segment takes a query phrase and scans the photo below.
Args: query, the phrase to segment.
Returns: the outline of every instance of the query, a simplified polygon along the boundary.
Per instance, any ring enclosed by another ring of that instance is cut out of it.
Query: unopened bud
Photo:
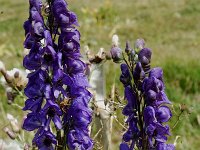
[[[145,43],[144,39],[138,39],[135,41],[135,45],[134,46],[136,50],[140,50],[144,48],[145,44]]]
[[[143,48],[140,52],[139,50],[138,56],[139,60],[142,64],[145,63],[146,63],[146,58],[150,63],[151,59],[151,53],[152,55],[151,49],[147,48]],[[144,60],[144,58],[145,58],[145,59]]]
[[[14,74],[14,78],[19,78],[19,71],[16,71]]]
[[[117,63],[121,62],[122,58],[122,50],[118,47],[112,47],[110,51],[110,53],[114,62]]]
[[[128,55],[129,54],[134,50],[130,47],[130,45],[129,41],[126,41],[126,46],[125,51]]]
[[[115,34],[114,36],[113,34],[112,40],[112,44],[113,46],[118,47],[119,45],[119,37]]]

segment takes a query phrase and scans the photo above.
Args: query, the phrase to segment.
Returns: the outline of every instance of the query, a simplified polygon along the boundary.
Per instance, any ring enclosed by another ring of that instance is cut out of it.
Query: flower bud
[[[113,61],[113,62],[117,63],[121,62],[122,58],[122,50],[118,47],[114,47],[116,46],[112,47],[110,51]]]
[[[19,78],[19,71],[16,71],[14,74],[14,78]]]
[[[138,39],[135,41],[135,45],[134,46],[136,50],[140,50],[144,48],[145,44],[145,43],[144,39]]]
[[[129,83],[130,85],[131,78],[129,70],[127,65],[125,64],[121,64],[121,71],[122,73],[120,77],[120,80],[126,87]]]
[[[152,55],[151,49],[147,48],[143,48],[140,52],[139,50],[138,56],[139,60],[142,64],[147,62],[147,60],[148,60],[150,64],[151,58],[151,53]]]
[[[134,51],[130,46],[130,45],[129,41],[126,41],[126,46],[125,51],[128,55],[129,54],[133,51]]]
[[[135,81],[142,80],[145,78],[145,74],[143,70],[142,66],[140,62],[139,61],[136,65],[135,69],[133,73],[133,76]]]

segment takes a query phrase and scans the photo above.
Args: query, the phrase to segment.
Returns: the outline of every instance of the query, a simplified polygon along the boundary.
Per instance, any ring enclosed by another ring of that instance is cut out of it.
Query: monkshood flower
[[[138,140],[137,140],[139,137],[139,130],[137,126],[138,120],[136,113],[137,106],[136,97],[135,93],[132,92],[132,88],[131,81],[132,80],[131,75],[129,71],[129,69],[127,65],[125,64],[121,64],[121,71],[122,73],[120,77],[120,81],[123,83],[124,87],[124,91],[125,99],[127,100],[127,104],[122,111],[123,115],[127,116],[128,118],[126,122],[129,126],[129,128],[127,132],[123,135],[123,140],[126,142],[130,142],[131,140],[131,147],[133,148],[135,144]],[[127,147],[122,145],[119,147]]]
[[[38,0],[29,0],[30,6],[30,15],[28,19],[24,24],[26,38],[23,46],[31,51],[24,57],[23,66],[32,72],[28,76],[28,83],[24,91],[25,94],[28,98],[25,103],[23,110],[28,110],[29,112],[23,124],[23,128],[28,131],[37,130],[33,142],[39,149],[60,149],[66,147],[70,149],[78,149],[82,150],[86,149],[90,150],[93,146],[93,143],[89,136],[88,127],[92,118],[92,112],[88,105],[91,95],[87,89],[88,83],[85,73],[85,64],[80,59],[81,56],[80,51],[80,32],[74,27],[78,25],[76,14],[68,10],[66,0],[60,0],[48,1],[49,7],[49,15],[46,19],[42,15],[42,1]],[[53,132],[52,125],[55,127],[56,133]],[[64,132],[63,136],[60,134],[62,129]]]
[[[67,94],[69,98],[73,99],[70,106],[67,109],[64,115],[63,120],[67,136],[67,144],[69,149],[82,149],[80,150],[88,149],[92,149],[93,145],[93,141],[89,138],[88,129],[88,125],[90,124],[92,117],[92,112],[88,105],[90,97],[91,99],[91,94],[87,91],[88,83],[87,79],[84,73],[85,69],[85,65],[80,59],[80,35],[79,31],[75,27],[75,25],[78,25],[77,17],[76,17],[75,13],[71,12],[67,9],[67,3],[63,0],[54,0],[52,6],[53,14],[58,25],[61,31],[60,35],[58,39],[58,49],[62,54],[62,63],[63,69],[69,76],[72,81],[72,84],[68,85]]]
[[[53,59],[56,52],[53,47],[49,32],[45,27],[43,18],[41,12],[42,2],[39,0],[30,0],[30,15],[28,20],[24,24],[26,39],[24,43],[24,47],[30,50],[29,54],[25,56],[23,64],[26,69],[31,70],[31,72],[28,76],[29,81],[24,91],[26,96],[28,97],[27,101],[25,102],[25,106],[23,110],[28,110],[32,111],[26,116],[28,117],[24,120],[23,129],[30,131],[37,130],[37,133],[34,138],[33,143],[40,149],[54,149],[54,145],[56,145],[56,140],[55,136],[50,129],[50,123],[52,119],[57,129],[61,129],[62,127],[60,117],[62,113],[59,107],[56,103],[55,99],[52,94],[51,83],[50,71],[53,66]],[[41,42],[44,38],[45,43]],[[41,106],[46,103],[43,108]]]
[[[152,149],[161,150],[174,150],[175,146],[171,144],[166,144],[168,136],[170,135],[170,128],[166,123],[171,119],[172,115],[169,105],[171,104],[165,93],[165,89],[163,79],[163,73],[162,69],[158,67],[150,69],[151,57],[152,53],[149,48],[144,48],[145,44],[143,39],[138,39],[135,43],[136,54],[134,50],[134,55],[139,57],[136,59],[130,59],[131,52],[133,50],[128,42],[126,45],[125,51],[128,59],[127,61],[125,56],[123,57],[125,64],[121,64],[121,73],[120,80],[124,86],[124,96],[127,101],[127,103],[122,112],[127,118],[126,122],[128,126],[128,130],[124,133],[123,137],[123,141],[120,146],[120,150],[130,150],[137,149],[154,150]]]
[[[164,84],[162,80],[163,79],[162,75],[163,73],[161,68],[153,68],[150,72],[148,77],[144,80],[143,84],[143,88],[145,96],[145,100],[147,105],[145,109],[144,110],[144,116],[145,128],[148,138],[149,143],[149,147],[159,149],[157,150],[164,149],[162,145],[169,148],[167,149],[173,149],[173,146],[164,143],[167,141],[167,135],[170,135],[169,130],[169,126],[162,123],[168,122],[172,115],[170,109],[166,104],[170,104],[170,102],[167,97],[164,91]]]

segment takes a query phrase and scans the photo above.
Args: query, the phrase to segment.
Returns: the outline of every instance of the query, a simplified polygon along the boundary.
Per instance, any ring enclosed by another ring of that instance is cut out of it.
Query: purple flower
[[[151,55],[152,55],[151,49],[147,48],[144,48],[140,50],[138,54],[138,58],[142,65],[144,71],[146,72],[150,70]]]
[[[51,129],[52,124],[56,127],[56,131],[64,130],[67,139],[64,137],[60,137],[67,145],[63,145],[65,148],[66,146],[70,149],[92,149],[93,143],[89,136],[88,129],[88,125],[90,124],[92,117],[92,112],[88,105],[91,95],[87,89],[88,85],[87,79],[84,73],[85,71],[85,64],[80,59],[81,56],[80,51],[80,33],[75,27],[78,23],[76,14],[68,10],[66,0],[58,0],[50,1],[49,15],[45,21],[41,13],[42,1],[40,0],[29,0],[30,6],[30,15],[28,19],[24,24],[24,28],[26,37],[24,44],[24,47],[30,50],[29,54],[25,56],[23,64],[26,69],[31,70],[31,72],[28,76],[29,82],[24,90],[25,94],[28,98],[25,103],[23,110],[27,110],[31,111],[27,116],[23,124],[24,129],[29,131],[38,130],[32,142],[40,149],[55,149],[55,147],[60,141],[56,141],[56,137]]]
[[[141,63],[142,64],[146,64],[150,63],[151,59],[151,55],[152,55],[151,49],[147,48],[143,48],[143,50],[142,48],[140,52],[139,50],[138,56],[139,60]]]
[[[75,13],[71,12],[66,8],[67,4],[64,0],[54,0],[52,7],[53,14],[61,31],[60,35],[58,38],[58,49],[62,54],[62,61],[63,71],[68,77],[65,79],[69,79],[72,81],[67,83],[62,82],[67,86],[66,92],[66,96],[72,99],[69,107],[65,109],[67,113],[64,113],[63,121],[64,125],[67,130],[67,144],[69,149],[92,149],[93,143],[89,136],[88,131],[88,126],[90,123],[92,118],[92,114],[91,110],[88,106],[89,101],[92,95],[86,89],[89,85],[86,77],[84,73],[85,69],[85,65],[80,59],[81,56],[80,51],[80,35],[79,31],[74,26],[78,25],[77,18]]]
[[[130,58],[130,48],[129,44],[126,44],[126,51],[129,59],[124,62],[127,64],[121,64],[121,72],[120,80],[124,86],[124,96],[127,103],[122,112],[127,118],[126,122],[128,126],[128,130],[124,133],[123,137],[123,141],[120,146],[120,150],[132,150],[136,148],[141,149],[145,149],[149,150],[153,149],[162,150],[168,149],[171,150],[175,149],[174,145],[170,144],[166,144],[169,134],[170,136],[169,127],[166,123],[171,119],[172,115],[169,105],[165,104],[171,104],[165,93],[165,89],[163,81],[163,73],[162,69],[158,67],[151,69],[150,66],[152,51],[148,48],[144,48],[145,43],[143,39],[138,39],[135,44],[135,49],[140,50],[138,53],[138,60]]]
[[[137,62],[135,69],[133,72],[133,76],[134,80],[135,83],[138,88],[138,89],[142,89],[142,82],[145,77],[145,73],[140,62]]]
[[[37,113],[31,112],[33,113],[29,113],[24,121],[23,126],[22,125],[23,129],[24,129],[28,131],[32,131],[41,127],[44,127],[45,125],[45,121],[46,119],[44,115],[43,117],[41,113]]]
[[[48,130],[49,131],[44,131],[40,132],[40,134],[35,137],[33,141],[33,143],[34,143],[38,146],[39,150],[54,150],[55,148],[56,147],[52,145],[56,145],[57,143],[55,135],[53,134]]]
[[[124,84],[124,86],[130,85],[131,81],[131,77],[128,66],[125,64],[121,64],[121,71],[122,73],[120,77],[120,81]]]
[[[41,111],[42,115],[47,116],[48,116],[48,121],[52,120],[54,123],[57,129],[61,129],[62,128],[62,124],[60,118],[61,115],[62,117],[62,112],[59,106],[54,102],[50,100],[49,99]]]
[[[172,116],[171,112],[169,108],[170,107],[165,106],[161,106],[157,109],[156,116],[157,120],[162,123],[164,122],[168,122],[168,121]]]
[[[125,143],[121,143],[120,146],[120,150],[130,150],[127,144]]]
[[[144,119],[146,131],[147,134],[150,147],[157,147],[156,143],[162,142],[160,143],[165,143],[167,140],[167,135],[169,135],[169,127],[166,125],[164,125],[161,123],[168,122],[172,115],[170,110],[168,106],[165,106],[165,104],[170,104],[170,102],[164,92],[164,84],[162,80],[164,78],[162,77],[163,73],[161,68],[153,68],[149,73],[149,77],[144,80],[143,85],[143,90],[147,99],[145,99],[147,106],[144,111]],[[153,139],[155,139],[155,143],[154,144]]]
[[[149,77],[154,77],[162,81],[163,81],[163,72],[161,68],[159,67],[158,67],[151,69],[151,70],[149,74]]]
[[[156,150],[175,150],[175,146],[173,144],[159,143],[156,145]]]
[[[74,149],[87,150],[85,149],[89,150],[92,150],[93,146],[93,143],[89,137],[88,138],[87,131],[76,129],[74,130],[70,130],[70,131],[67,138],[68,138],[67,141],[68,141],[67,145],[68,143],[68,148],[72,150]]]

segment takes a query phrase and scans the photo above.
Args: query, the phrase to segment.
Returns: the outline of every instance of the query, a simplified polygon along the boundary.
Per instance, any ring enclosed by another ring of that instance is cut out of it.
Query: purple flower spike
[[[33,142],[40,150],[53,150],[62,141],[62,146],[72,149],[90,150],[93,146],[93,141],[90,139],[89,134],[88,127],[92,119],[92,112],[88,105],[91,95],[87,89],[88,83],[85,73],[85,64],[80,60],[81,56],[80,51],[80,32],[74,27],[78,25],[76,14],[68,10],[66,0],[60,0],[48,1],[49,7],[49,16],[43,18],[41,11],[42,5],[43,5],[41,0],[29,0],[30,8],[30,15],[28,19],[24,24],[25,34],[26,38],[23,46],[31,51],[26,55],[23,61],[23,66],[32,72],[28,76],[29,81],[24,91],[25,94],[28,98],[25,103],[23,110],[27,110],[32,111],[26,116],[28,117],[24,120],[23,129],[30,131],[37,130]],[[53,125],[56,129],[57,135],[51,130]],[[60,135],[61,130],[63,130],[65,136]],[[61,141],[57,140],[57,139],[61,139]]]
[[[169,135],[169,127],[162,124],[163,123],[168,122],[172,115],[169,107],[164,105],[166,104],[170,104],[170,102],[167,97],[164,91],[163,74],[163,72],[161,68],[153,68],[149,73],[149,77],[144,80],[143,85],[143,90],[145,94],[146,98],[145,99],[147,106],[145,109],[144,114],[144,119],[146,131],[148,136],[148,140],[150,145],[150,147],[156,147],[156,149],[160,150],[168,148],[168,144],[165,144],[167,140],[167,135]],[[154,144],[153,139],[155,139],[155,143]],[[171,146],[172,145],[169,145],[169,150]],[[159,144],[159,143],[163,143],[163,144]]]
[[[169,105],[171,103],[165,93],[165,88],[163,80],[163,72],[161,68],[157,67],[151,69],[150,66],[152,51],[148,48],[144,48],[145,44],[143,39],[138,39],[135,43],[135,49],[139,50],[138,55],[134,55],[132,58],[131,55],[129,43],[126,43],[126,48],[125,50],[128,57],[127,61],[125,56],[124,60],[125,64],[121,64],[121,71],[120,80],[124,86],[124,98],[127,103],[123,109],[121,113],[127,117],[126,122],[128,126],[127,131],[123,134],[122,141],[120,146],[120,150],[131,150],[136,149],[155,150],[174,150],[175,146],[171,144],[166,144],[170,131],[169,127],[166,123],[171,119],[172,115]]]

